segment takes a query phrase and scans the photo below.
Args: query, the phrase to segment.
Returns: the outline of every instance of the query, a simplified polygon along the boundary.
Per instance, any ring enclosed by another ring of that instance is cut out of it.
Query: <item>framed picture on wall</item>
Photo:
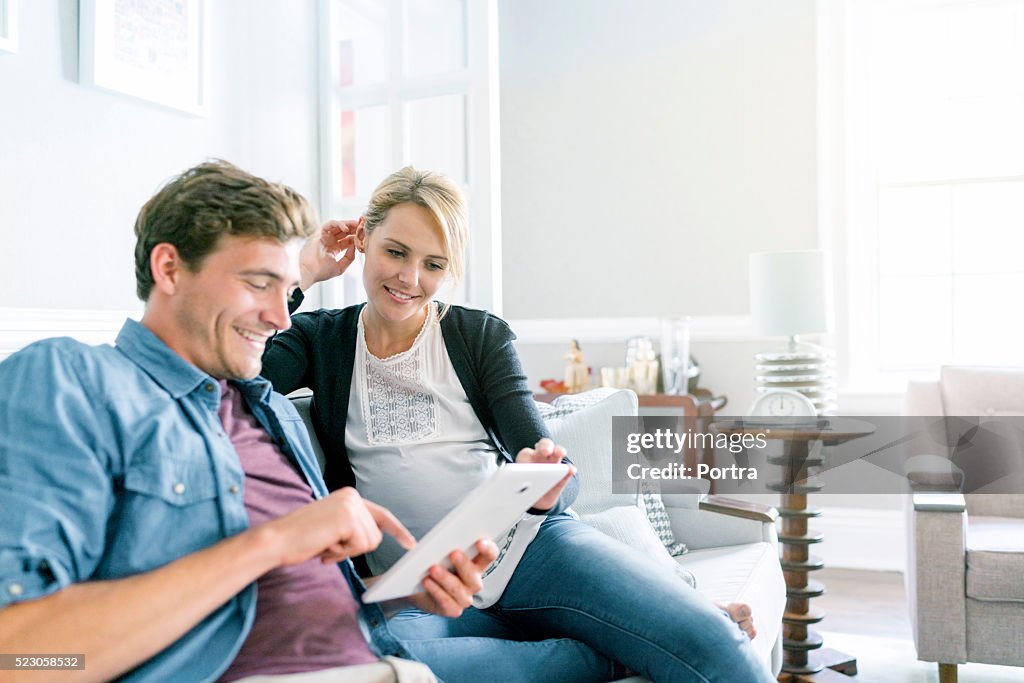
[[[206,115],[207,97],[206,57],[207,53],[207,0],[80,0],[79,16],[80,82],[137,98],[198,116]]]
[[[17,16],[18,0],[0,0],[0,52],[8,52],[13,53],[17,52],[18,43],[17,24]]]

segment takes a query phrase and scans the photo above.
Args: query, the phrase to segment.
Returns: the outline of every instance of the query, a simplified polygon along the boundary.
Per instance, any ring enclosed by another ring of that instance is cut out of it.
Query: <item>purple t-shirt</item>
[[[368,648],[357,621],[358,606],[342,573],[334,563],[322,564],[318,557],[301,564],[274,569],[257,580],[258,593],[254,625],[235,659],[220,681],[231,681],[258,674],[269,675],[293,673],[374,662],[378,659]],[[282,516],[312,501],[314,497],[310,486],[250,413],[240,393],[225,381],[221,381],[222,400],[218,411],[225,431],[239,456],[245,475],[244,501],[251,526]]]

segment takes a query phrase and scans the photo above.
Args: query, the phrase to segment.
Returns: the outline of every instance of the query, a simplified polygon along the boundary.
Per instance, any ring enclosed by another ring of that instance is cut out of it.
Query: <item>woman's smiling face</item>
[[[357,243],[365,252],[363,282],[371,312],[380,317],[382,322],[422,321],[421,314],[448,277],[448,261],[440,227],[431,212],[424,207],[414,203],[402,203],[391,208],[386,217],[372,232],[367,233],[361,225],[357,232]]]

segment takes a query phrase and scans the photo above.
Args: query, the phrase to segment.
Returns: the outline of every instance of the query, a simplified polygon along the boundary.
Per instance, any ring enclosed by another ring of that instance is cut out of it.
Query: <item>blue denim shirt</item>
[[[223,431],[217,412],[221,394],[216,380],[179,357],[142,324],[128,320],[113,346],[89,347],[66,337],[35,343],[0,364],[0,606],[52,593],[75,582],[117,579],[149,571],[244,531],[249,526],[243,498],[244,476],[237,454]],[[256,583],[251,584],[162,652],[126,674],[123,681],[214,680],[229,666],[250,630],[255,615]],[[266,379],[236,382],[252,413],[284,452],[299,466],[317,498],[327,493],[303,423],[288,399],[274,392]],[[369,604],[360,609],[360,624],[376,654],[407,656],[389,632],[379,607]],[[364,589],[349,561],[339,565],[358,600]]]

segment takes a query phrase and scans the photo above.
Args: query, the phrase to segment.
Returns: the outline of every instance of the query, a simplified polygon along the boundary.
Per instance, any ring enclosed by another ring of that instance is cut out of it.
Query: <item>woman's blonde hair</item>
[[[380,224],[385,220],[390,210],[399,204],[412,203],[424,207],[432,214],[440,228],[445,255],[448,261],[448,274],[454,287],[463,279],[465,271],[465,251],[468,240],[468,219],[466,202],[460,189],[451,179],[439,173],[418,170],[411,166],[407,166],[389,175],[379,184],[371,196],[364,218],[364,227],[368,236]],[[446,313],[451,304],[445,303],[441,316]]]

